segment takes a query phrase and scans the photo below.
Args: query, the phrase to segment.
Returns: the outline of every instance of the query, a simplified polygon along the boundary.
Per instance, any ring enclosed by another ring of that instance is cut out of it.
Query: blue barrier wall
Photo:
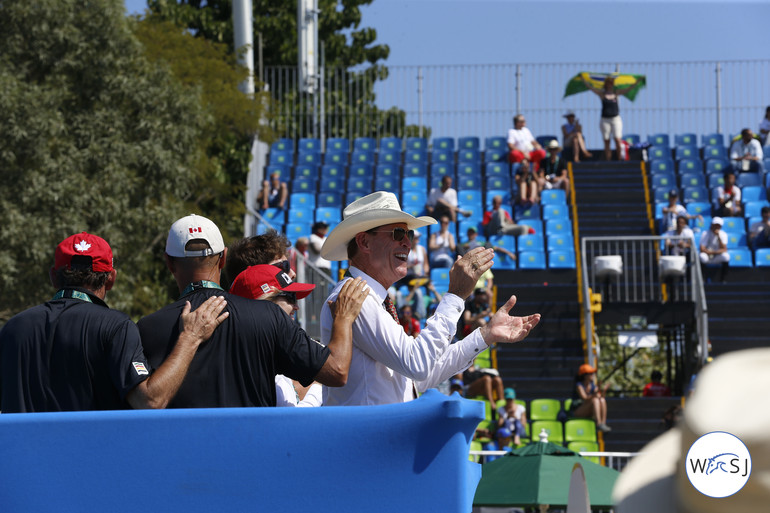
[[[483,414],[483,404],[430,390],[416,401],[397,405],[362,407],[213,409],[15,414],[0,414],[0,510],[5,511],[193,511],[358,512],[409,512],[413,511],[470,512],[481,466],[468,460],[470,440]]]

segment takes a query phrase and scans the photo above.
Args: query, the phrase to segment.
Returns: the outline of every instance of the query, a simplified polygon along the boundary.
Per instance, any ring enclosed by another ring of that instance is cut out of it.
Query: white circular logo
[[[746,446],[738,437],[726,432],[711,432],[702,436],[692,444],[687,454],[685,462],[687,476],[691,483],[700,493],[713,498],[723,498],[734,494],[743,488],[749,478],[751,471],[751,456]]]

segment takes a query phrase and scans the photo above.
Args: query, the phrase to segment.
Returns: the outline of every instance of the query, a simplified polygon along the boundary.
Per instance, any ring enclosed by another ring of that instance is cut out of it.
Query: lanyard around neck
[[[212,281],[204,280],[199,281],[191,283],[187,285],[180,296],[180,299],[196,290],[203,289],[212,289],[225,290],[218,284]]]

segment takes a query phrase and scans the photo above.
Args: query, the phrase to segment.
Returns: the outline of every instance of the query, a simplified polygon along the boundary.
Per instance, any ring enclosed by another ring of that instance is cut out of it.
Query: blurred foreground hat
[[[110,272],[113,268],[113,253],[108,243],[100,237],[84,232],[65,238],[56,248],[54,266],[55,270],[66,269],[84,269],[89,268],[95,272]]]

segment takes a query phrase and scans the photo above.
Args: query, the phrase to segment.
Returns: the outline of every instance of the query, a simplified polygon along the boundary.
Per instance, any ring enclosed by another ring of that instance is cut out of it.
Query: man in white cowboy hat
[[[761,348],[733,352],[720,356],[702,370],[696,380],[694,393],[687,403],[683,415],[677,426],[650,442],[622,471],[612,491],[617,513],[723,513],[753,513],[767,510],[770,499],[770,435],[767,427],[770,422],[770,411],[764,404],[770,381],[770,348]]]
[[[353,326],[353,352],[347,385],[333,390],[325,390],[324,405],[369,405],[399,403],[414,399],[417,393],[433,387],[470,366],[476,356],[493,343],[512,343],[524,339],[540,320],[539,313],[522,317],[509,316],[509,310],[517,303],[514,295],[502,306],[485,327],[478,329],[457,343],[451,344],[466,299],[472,292],[479,277],[492,266],[493,250],[479,247],[469,251],[452,265],[448,290],[423,330],[415,337],[408,336],[398,322],[394,307],[388,298],[387,289],[406,275],[408,255],[412,245],[413,229],[437,223],[432,217],[415,217],[402,211],[396,196],[392,193],[378,191],[353,202],[343,210],[343,219],[330,234],[322,249],[322,257],[331,260],[350,260],[350,277],[364,279],[371,289]],[[330,339],[332,317],[328,305],[324,305],[321,315],[322,344]],[[336,286],[329,299],[334,300],[343,282]]]

